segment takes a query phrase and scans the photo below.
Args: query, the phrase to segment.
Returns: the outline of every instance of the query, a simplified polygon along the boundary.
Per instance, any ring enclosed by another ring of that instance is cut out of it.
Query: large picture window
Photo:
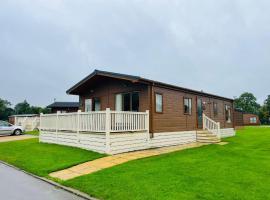
[[[225,105],[225,115],[226,121],[227,123],[231,123],[231,107],[227,105]]]
[[[184,98],[184,114],[188,114],[191,115],[192,113],[192,99],[190,98]]]
[[[116,94],[115,99],[115,110],[118,111],[131,111],[138,112],[139,110],[139,92],[133,92],[129,93],[124,93]]]
[[[163,111],[163,95],[161,94],[156,93],[155,95],[155,99],[156,111],[158,113],[162,113]]]

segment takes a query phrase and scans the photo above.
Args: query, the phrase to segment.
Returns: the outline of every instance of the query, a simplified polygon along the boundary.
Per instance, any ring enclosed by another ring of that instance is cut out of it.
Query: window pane
[[[116,97],[115,110],[118,111],[122,111],[122,94],[117,94]]]
[[[131,100],[130,96],[131,97],[130,93],[125,93],[127,94],[123,94],[123,102],[124,106],[123,104],[123,110],[126,111],[130,111],[131,107],[131,103],[130,105],[131,101]]]
[[[214,116],[217,116],[218,114],[218,108],[217,103],[212,104],[214,105]]]
[[[134,92],[133,94],[132,92],[132,111],[138,112],[139,110],[139,93],[138,92]]]
[[[92,99],[85,99],[85,112],[89,112],[92,111]]]
[[[0,121],[0,126],[6,127],[9,126],[9,123],[4,121]]]
[[[189,114],[191,114],[192,108],[192,99],[189,99]]]
[[[231,123],[231,111],[230,106],[225,105],[225,116],[227,123]]]
[[[156,94],[156,112],[162,112],[163,110],[163,99],[161,94]]]
[[[192,112],[191,113],[192,109],[192,99],[190,98],[184,98],[184,113],[187,114],[191,114]]]
[[[98,98],[94,98],[94,110],[96,111],[100,111],[101,110],[101,106],[100,99]]]

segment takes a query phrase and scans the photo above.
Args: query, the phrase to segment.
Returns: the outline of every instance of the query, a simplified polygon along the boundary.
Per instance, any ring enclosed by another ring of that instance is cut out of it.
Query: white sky
[[[77,96],[67,96],[65,91],[96,69],[142,76],[148,78],[232,98],[246,91],[254,93],[261,104],[269,93],[270,58],[270,0],[264,0],[169,0],[75,0],[0,0],[0,98],[6,99],[15,104],[25,99],[34,105],[45,106],[51,103],[55,97],[57,101],[70,101],[77,100]]]

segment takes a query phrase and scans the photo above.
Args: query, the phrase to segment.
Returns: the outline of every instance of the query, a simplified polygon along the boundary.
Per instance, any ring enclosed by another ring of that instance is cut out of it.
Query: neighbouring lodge
[[[61,113],[64,113],[77,112],[79,108],[79,102],[55,102],[47,106],[47,108],[50,108],[52,113],[56,113],[57,111]]]
[[[252,113],[248,113],[243,111],[239,109],[235,109],[234,113],[235,119],[235,125],[236,127],[247,126],[261,125],[261,123],[258,115]]]
[[[105,144],[110,146],[110,152],[114,153],[137,150],[136,146],[138,142],[135,137],[136,133],[133,129],[126,129],[126,127],[136,127],[137,118],[125,118],[125,116],[120,119],[120,115],[124,113],[134,113],[132,114],[147,112],[149,116],[149,128],[146,128],[149,136],[148,147],[168,146],[173,145],[193,142],[198,140],[200,131],[205,130],[221,137],[232,136],[235,134],[234,127],[234,116],[233,99],[207,93],[160,82],[147,79],[137,76],[95,70],[94,72],[79,82],[68,90],[66,94],[79,95],[79,109],[84,113],[92,113],[95,111],[104,111],[109,108],[110,111],[117,112],[119,116],[112,119],[111,117],[110,128],[111,132],[110,141]],[[123,135],[131,134],[133,132],[129,139],[131,141],[133,136],[135,141],[118,144],[123,146],[113,152],[113,137],[124,137]],[[117,133],[117,130],[130,130],[123,134]],[[125,146],[125,144],[133,146],[131,148]],[[101,124],[105,123],[101,119]],[[138,134],[141,131],[137,130]],[[146,147],[140,147],[141,149]]]

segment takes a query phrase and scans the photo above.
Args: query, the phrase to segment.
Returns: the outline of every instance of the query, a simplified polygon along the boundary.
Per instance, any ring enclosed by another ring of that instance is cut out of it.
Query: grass
[[[37,139],[29,139],[25,140],[17,141],[10,142],[0,143],[0,160],[4,161],[24,170],[43,177],[48,177],[49,173],[70,167],[87,161],[96,159],[102,157],[104,155],[82,149],[64,146],[52,144],[39,143]]]
[[[79,177],[62,183],[80,190],[101,199],[115,200],[122,199],[128,200],[131,199],[150,200],[155,199],[165,199],[176,200],[180,199],[191,200],[249,200],[270,199],[270,195],[269,191],[270,185],[270,128],[253,127],[249,127],[238,131],[236,137],[226,139],[224,140],[230,143],[224,146],[216,145],[211,145],[172,153],[133,161],[88,175]]]
[[[26,131],[24,134],[32,135],[37,136],[39,135],[39,130],[34,130],[32,131]]]

